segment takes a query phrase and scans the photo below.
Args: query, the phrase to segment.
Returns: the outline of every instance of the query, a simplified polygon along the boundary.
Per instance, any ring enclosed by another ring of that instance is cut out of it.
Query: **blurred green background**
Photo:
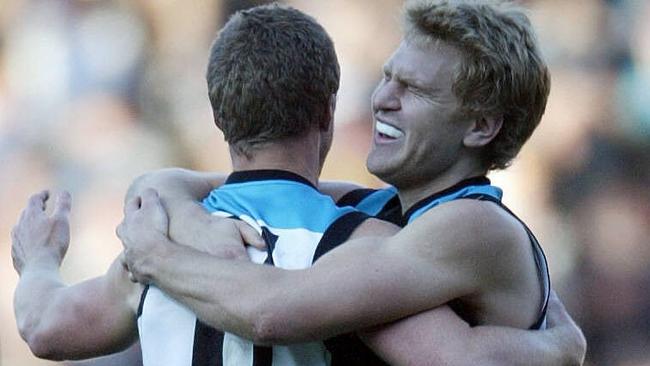
[[[47,365],[52,363],[34,358],[17,333],[12,307],[12,295],[17,279],[10,260],[10,231],[30,194],[46,187],[56,190],[67,189],[73,194],[72,243],[62,270],[66,281],[75,282],[103,273],[122,248],[113,231],[121,219],[122,198],[131,180],[146,171],[169,166],[225,171],[230,169],[226,145],[212,121],[204,78],[209,46],[217,30],[231,12],[263,1],[193,0],[189,1],[151,0],[115,1],[1,0],[0,9],[0,279],[0,366]],[[505,202],[533,228],[549,256],[554,286],[588,337],[588,365],[650,365],[650,52],[650,0],[539,0],[522,2],[528,8],[552,74],[552,90],[544,120],[511,168],[490,177],[505,188]],[[381,183],[366,172],[364,163],[371,136],[370,95],[380,76],[381,66],[400,40],[399,16],[402,0],[299,0],[286,2],[314,16],[329,31],[336,44],[342,70],[334,145],[322,178],[350,180],[377,188]],[[138,365],[137,348],[116,356],[70,364],[93,365]]]

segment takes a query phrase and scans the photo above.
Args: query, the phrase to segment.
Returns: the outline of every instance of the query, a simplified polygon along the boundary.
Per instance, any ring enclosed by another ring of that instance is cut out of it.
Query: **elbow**
[[[266,301],[260,301],[256,307],[249,312],[251,339],[255,344],[266,345],[283,345],[311,340],[304,333],[305,329],[302,329],[300,320],[292,307],[287,305],[278,293],[274,292]]]
[[[156,170],[145,173],[135,178],[128,189],[126,197],[127,200],[140,194],[147,188],[158,188],[159,182],[174,178],[175,177],[184,175],[186,171],[180,168],[163,168],[165,169]]]
[[[272,311],[261,311],[251,318],[254,320],[251,323],[251,339],[253,343],[261,345],[284,344],[288,343],[286,332],[283,332],[284,327],[280,324],[284,323],[279,315]]]
[[[45,330],[41,330],[34,327],[27,329],[19,329],[21,337],[25,340],[29,347],[29,348],[33,355],[39,358],[55,361],[61,361],[65,359],[63,355],[58,352],[56,348],[57,341],[55,333]]]

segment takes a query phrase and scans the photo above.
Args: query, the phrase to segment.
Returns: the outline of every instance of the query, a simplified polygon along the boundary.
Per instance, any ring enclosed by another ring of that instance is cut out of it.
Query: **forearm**
[[[170,242],[162,236],[154,247],[157,253],[151,253],[141,262],[134,265],[138,274],[189,307],[204,321],[217,328],[265,343],[281,344],[323,339],[364,327],[378,324],[416,312],[419,305],[386,302],[386,306],[377,307],[377,297],[386,298],[399,284],[395,280],[391,282],[368,273],[377,273],[377,269],[358,258],[343,262],[335,260],[304,270],[287,270],[239,261],[222,260]]]
[[[557,343],[550,340],[551,334],[542,334],[538,331],[523,330],[514,328],[486,326],[472,328],[469,339],[474,343],[473,352],[470,356],[477,361],[482,360],[487,365],[524,365],[528,366],[573,365],[580,365],[572,362],[570,357],[559,348]]]
[[[46,316],[53,303],[50,299],[56,299],[57,291],[61,291],[65,286],[60,277],[58,269],[54,268],[47,269],[25,269],[19,279],[14,295],[14,307],[15,315],[19,332],[23,338],[31,345],[35,335],[39,333],[43,320],[47,320]]]
[[[134,312],[118,305],[127,302],[123,299],[114,299],[120,294],[110,290],[110,286],[105,277],[99,277],[71,286],[66,286],[59,277],[58,270],[46,269],[25,270],[21,276],[14,296],[14,306],[18,328],[21,335],[36,356],[54,360],[81,359],[109,354],[125,348],[137,339]]]
[[[265,306],[275,297],[276,289],[271,283],[279,282],[283,271],[273,267],[254,264],[246,261],[224,260],[168,241],[160,244],[159,250],[138,266],[139,275],[191,309],[201,320],[218,329],[239,335],[245,338],[252,339],[259,343],[266,343],[261,332]]]
[[[214,220],[204,209],[201,204],[201,200],[207,196],[212,189],[222,184],[226,176],[220,173],[208,173],[198,172],[177,168],[169,168],[148,173],[139,177],[133,182],[128,191],[126,197],[127,202],[134,197],[141,196],[145,189],[152,188],[158,192],[169,217],[169,235],[172,240],[178,243],[191,246],[195,243],[204,242],[208,239],[199,235],[205,232],[204,228],[210,225]]]
[[[372,350],[392,365],[419,365],[424,364],[457,365],[547,365],[579,365],[580,361],[572,361],[571,352],[562,351],[559,346],[561,339],[567,339],[567,334],[562,335],[555,330],[545,331],[533,331],[505,327],[487,326],[471,327],[454,313],[449,307],[443,306],[370,330],[361,332],[360,336]]]

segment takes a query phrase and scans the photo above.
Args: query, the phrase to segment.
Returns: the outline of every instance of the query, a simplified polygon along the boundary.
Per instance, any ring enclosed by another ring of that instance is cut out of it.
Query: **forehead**
[[[421,44],[417,42],[407,40],[403,40],[397,49],[386,63],[386,67],[390,70],[392,74],[404,79],[411,79],[422,83],[429,84],[433,83],[438,84],[447,83],[451,87],[454,73],[462,58],[460,52],[457,48],[442,41],[437,41],[430,44]]]

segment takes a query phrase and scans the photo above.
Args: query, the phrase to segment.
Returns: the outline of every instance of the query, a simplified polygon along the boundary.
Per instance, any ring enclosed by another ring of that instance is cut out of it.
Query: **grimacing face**
[[[369,171],[386,182],[395,186],[399,189],[412,189],[424,185],[444,173],[459,161],[462,152],[464,132],[471,126],[471,120],[460,112],[460,103],[452,91],[454,72],[462,57],[457,48],[440,41],[427,45],[422,45],[404,39],[384,67],[384,76],[372,95],[372,108],[374,119],[373,138],[367,164]]]

